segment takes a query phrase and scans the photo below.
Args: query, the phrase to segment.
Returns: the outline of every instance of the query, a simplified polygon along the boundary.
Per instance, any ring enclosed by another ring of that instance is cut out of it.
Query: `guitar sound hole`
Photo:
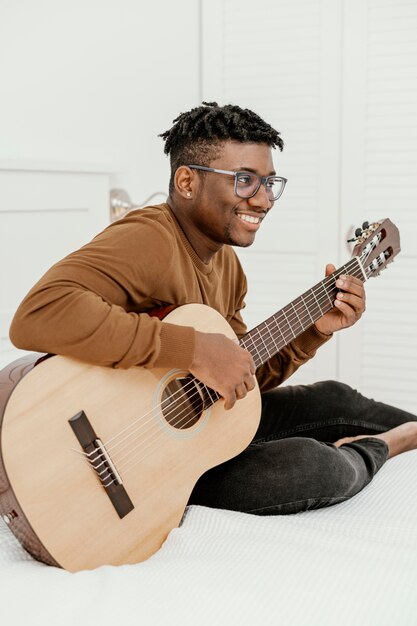
[[[191,376],[181,377],[170,381],[163,391],[161,401],[161,406],[162,412],[166,420],[172,427],[183,430],[194,426],[200,418],[204,409],[204,401],[200,389],[196,380]]]

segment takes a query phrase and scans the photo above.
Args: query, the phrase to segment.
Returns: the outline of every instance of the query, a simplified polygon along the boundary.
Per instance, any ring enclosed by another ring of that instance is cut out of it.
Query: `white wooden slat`
[[[366,173],[368,178],[374,177],[379,179],[380,181],[385,179],[390,183],[390,187],[392,187],[392,180],[394,176],[397,183],[399,179],[398,177],[405,176],[409,177],[413,172],[415,167],[412,152],[408,161],[402,158],[391,162],[387,160],[378,162],[374,160],[366,164]],[[414,182],[411,177],[409,180],[413,186]]]
[[[397,224],[400,230],[402,251],[395,264],[376,281],[370,281],[367,286],[368,298],[367,310],[359,326],[341,339],[340,371],[343,378],[367,394],[416,412],[416,399],[417,367],[414,356],[417,349],[417,335],[415,324],[417,301],[417,259],[415,242],[417,234],[417,184],[415,174],[417,162],[417,120],[415,114],[417,107],[417,44],[416,40],[417,6],[401,0],[370,0],[366,3],[354,0],[345,4],[345,83],[348,90],[355,94],[356,102],[352,111],[347,111],[343,131],[343,150],[344,176],[342,180],[342,215],[346,215],[356,200],[356,213],[358,221],[388,217]],[[351,51],[360,49],[361,62],[351,63]],[[351,157],[355,154],[360,156],[355,164]]]
[[[417,259],[407,258],[397,264],[390,273],[386,272],[378,283],[373,283],[362,337],[361,356],[365,381],[368,376],[374,377],[386,371],[388,363],[392,362],[391,373],[394,381],[410,376],[416,379],[415,355],[417,351],[417,329],[416,325],[417,291],[414,287],[417,265]]]
[[[376,51],[370,48],[368,55],[369,64],[368,65],[369,68],[382,66],[388,63],[397,67],[402,65],[407,58],[415,54],[417,47],[417,42],[413,40],[404,41],[402,40],[397,42],[394,49],[385,49]]]
[[[399,26],[403,26],[404,22],[404,18],[417,17],[417,7],[414,0],[398,0],[395,4],[396,13],[393,16],[393,4],[392,0],[368,0],[368,10],[372,25],[375,29],[379,23],[388,21],[390,23],[398,18],[399,21]]]
[[[297,255],[279,252],[259,252],[255,254],[252,250],[236,249],[248,280],[248,294],[246,299],[245,320],[248,326],[253,327],[283,307],[302,293],[313,286],[317,281],[311,254]]]
[[[284,215],[281,227],[286,225],[286,218],[290,223],[297,219],[309,232],[315,220],[311,213],[305,211],[299,216],[298,211],[307,198],[317,198],[317,161],[316,157],[318,137],[318,96],[319,86],[317,78],[319,47],[319,14],[317,3],[281,3],[279,8],[272,2],[263,3],[262,12],[251,2],[226,1],[224,5],[224,55],[223,90],[227,100],[239,102],[256,110],[283,132],[284,141],[290,148],[286,148],[283,157],[284,167],[279,169],[291,180],[282,201]],[[303,174],[308,179],[305,184],[298,183],[287,166],[291,162],[291,148],[295,154],[304,153],[304,157],[309,156]],[[301,124],[297,123],[291,114],[295,107],[299,107]],[[285,215],[286,202],[291,206],[287,219]],[[286,119],[295,121],[290,126],[285,126]],[[305,236],[302,241],[303,246],[309,245]],[[302,115],[308,111],[309,122]],[[300,10],[304,17],[300,21]],[[248,91],[248,77],[251,85]],[[312,108],[315,117],[311,115]]]
[[[261,12],[253,3],[230,0],[223,3],[222,45],[223,51],[222,91],[224,100],[238,102],[257,111],[282,131],[286,146],[283,156],[277,154],[277,161],[283,163],[277,170],[289,178],[289,185],[280,203],[279,225],[283,228],[296,221],[307,236],[302,237],[300,242],[303,247],[315,245],[307,233],[315,234],[314,202],[317,198],[317,144],[319,137],[318,111],[319,93],[318,73],[319,39],[319,4],[309,2],[281,3],[279,7],[273,2],[264,2]],[[266,245],[273,250],[274,241],[272,236]],[[301,115],[295,117],[292,112],[298,107]],[[291,174],[291,169],[299,174],[298,178]],[[290,53],[288,46],[293,46],[296,51]],[[302,164],[296,158],[302,155]],[[304,17],[300,21],[300,11]],[[304,37],[306,30],[309,36]]]
[[[337,264],[338,248],[337,236],[339,189],[339,165],[335,159],[339,143],[340,56],[341,0],[264,0],[261,7],[248,0],[224,0],[213,4],[203,0],[203,15],[209,14],[207,28],[203,19],[203,73],[203,92],[205,99],[236,103],[254,110],[281,132],[285,144],[284,153],[274,153],[276,170],[289,179],[285,193],[264,222],[250,251],[242,251],[251,277],[248,301],[247,321],[259,322],[274,310],[272,295],[275,290],[283,306],[322,278],[326,261]],[[328,378],[335,367],[336,341],[331,346],[325,365],[315,360],[317,372],[310,372],[310,382],[320,376],[319,371]],[[217,61],[221,50],[221,67],[207,62],[208,38]],[[304,267],[302,281],[297,274],[300,267]],[[292,286],[291,290],[286,290],[287,276]],[[308,259],[307,265],[296,258]],[[284,271],[286,276],[274,277]],[[215,14],[217,29],[213,25]],[[274,263],[278,257],[281,265]]]

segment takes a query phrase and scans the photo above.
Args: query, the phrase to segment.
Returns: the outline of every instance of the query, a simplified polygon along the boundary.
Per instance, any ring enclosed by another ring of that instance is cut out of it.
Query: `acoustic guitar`
[[[92,365],[68,357],[31,354],[9,365],[0,375],[0,513],[21,544],[38,560],[73,572],[108,564],[115,565],[140,562],[155,554],[171,530],[180,524],[190,494],[199,477],[207,470],[237,455],[247,447],[257,430],[262,407],[258,386],[227,412],[218,393],[203,384],[186,371],[135,367],[125,370]],[[351,260],[241,338],[238,343],[252,353],[257,368],[333,308],[337,289],[335,282],[340,274],[354,275],[364,281],[378,274],[400,251],[398,230],[389,219],[366,226],[358,236]],[[221,333],[236,340],[230,325],[216,311],[205,305],[190,304],[174,309],[163,321],[167,323],[192,325],[199,331]]]

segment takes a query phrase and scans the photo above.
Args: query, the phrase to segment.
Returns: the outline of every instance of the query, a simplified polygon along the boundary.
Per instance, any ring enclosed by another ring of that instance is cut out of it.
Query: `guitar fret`
[[[323,315],[323,312],[318,301],[314,292],[314,287],[311,291],[312,294],[315,299],[315,300],[320,311],[321,315]]]
[[[250,352],[252,353],[252,350],[254,348],[254,344],[253,339],[250,332],[247,335],[242,338],[241,342],[241,346],[246,349]],[[248,344],[249,341],[252,345],[252,349],[251,348]]]
[[[309,295],[309,299],[311,303],[310,305],[310,309],[313,315],[313,317],[314,321],[318,319],[322,316],[322,312],[313,292],[312,288],[310,291],[303,295],[305,295],[305,296]]]
[[[288,326],[289,326],[285,313],[282,309],[280,312],[280,318],[278,323],[278,316],[274,316],[276,317],[276,321],[277,327],[282,337],[284,346],[288,344],[292,339],[293,337],[293,333],[289,334],[287,329],[283,328],[284,323]],[[291,330],[291,328],[288,329]],[[281,329],[282,326],[282,331]]]
[[[260,327],[257,327],[257,331],[260,338],[263,344],[269,359],[271,355],[269,351],[267,346],[266,345],[262,335],[260,331]]]
[[[255,348],[256,355],[259,360],[260,364],[261,363],[263,362],[260,354],[258,350],[257,345],[254,339],[252,339],[254,350]],[[257,333],[258,332],[259,333],[256,326]],[[254,354],[253,356],[255,356]]]
[[[277,315],[278,314],[274,315],[272,319],[273,319],[274,323],[275,323],[278,330],[281,335],[283,342],[283,346],[287,345],[286,344],[286,339],[281,329],[277,320]]]
[[[269,329],[269,326],[266,320],[265,325],[265,327],[271,339],[274,346],[276,353],[280,348],[282,346],[278,346],[276,342]],[[279,330],[279,327],[278,328]],[[282,336],[282,333],[281,334]]]
[[[301,321],[299,317],[296,309],[293,303],[291,303],[291,305],[295,313],[299,323],[302,329],[303,330],[304,330],[304,326]]]
[[[314,321],[310,313],[310,311],[304,300],[303,295],[300,296],[305,308],[306,308],[308,314],[313,325]]]
[[[323,285],[323,290],[324,290],[330,303],[331,309],[333,306],[333,301],[332,301],[326,288]]]
[[[330,288],[330,293],[332,297],[331,303],[333,308],[334,302],[334,300],[336,296],[338,289],[336,286],[336,281],[338,277],[339,276],[336,276],[333,284]],[[329,291],[328,292],[329,294]]]
[[[293,335],[293,338],[296,338],[296,336],[294,332],[290,323],[289,322],[284,309],[282,309],[282,312],[289,327]]]

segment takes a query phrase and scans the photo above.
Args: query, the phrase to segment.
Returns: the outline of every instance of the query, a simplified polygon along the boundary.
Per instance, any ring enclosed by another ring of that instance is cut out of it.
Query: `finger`
[[[224,406],[225,410],[229,410],[233,407],[236,402],[236,394],[234,390],[233,392],[232,392],[226,396],[224,396]]]
[[[245,386],[248,392],[254,389],[256,385],[256,381],[255,376],[250,376],[245,379]]]
[[[335,271],[336,271],[336,267],[332,264],[327,264],[325,268],[325,276],[329,276],[331,274]]]
[[[353,325],[361,315],[357,315],[354,309],[348,304],[342,301],[337,299],[335,302],[335,306],[339,309],[342,314],[344,322],[342,327],[347,327]]]
[[[245,384],[243,383],[237,387],[235,391],[236,397],[239,400],[244,398],[247,394],[247,389]]]
[[[364,287],[362,281],[355,277],[346,276],[342,275],[336,281],[336,286],[344,291],[348,291],[357,295],[364,295],[365,293]]]
[[[352,307],[356,314],[360,315],[364,312],[365,308],[365,300],[362,298],[352,294],[344,292],[339,292],[336,296],[336,302],[341,302],[342,301]]]

